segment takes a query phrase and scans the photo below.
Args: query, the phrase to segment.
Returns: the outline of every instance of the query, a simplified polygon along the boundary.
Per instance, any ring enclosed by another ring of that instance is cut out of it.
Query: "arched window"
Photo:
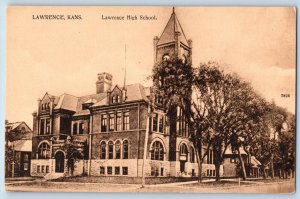
[[[159,160],[163,161],[164,159],[164,151],[162,143],[160,141],[156,141],[152,144],[151,151],[151,160]]]
[[[190,162],[193,163],[195,162],[195,153],[194,148],[191,147],[191,153]]]
[[[170,60],[170,56],[167,54],[166,53],[163,57],[163,61],[169,61]]]
[[[77,123],[74,123],[73,126],[73,134],[77,134]]]
[[[123,143],[123,159],[128,159],[128,142],[126,139]]]
[[[118,141],[115,143],[115,150],[116,156],[115,157],[116,159],[120,159],[121,157],[121,143],[122,142]]]
[[[38,158],[41,159],[49,159],[50,157],[50,147],[47,143],[43,143],[39,146],[38,151]]]
[[[108,143],[108,159],[113,159],[113,143],[114,142],[110,141]]]
[[[100,159],[106,159],[106,144],[103,140],[100,145]]]
[[[180,156],[181,160],[187,160],[188,150],[186,144],[182,144],[180,147]]]

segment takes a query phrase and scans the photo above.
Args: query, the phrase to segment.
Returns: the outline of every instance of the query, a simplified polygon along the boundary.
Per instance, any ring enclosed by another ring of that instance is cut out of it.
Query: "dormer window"
[[[120,103],[121,101],[121,96],[119,95],[115,95],[113,96],[112,97],[112,101],[113,105],[115,103]]]
[[[112,103],[116,103],[117,98],[115,97],[117,96],[112,96]]]

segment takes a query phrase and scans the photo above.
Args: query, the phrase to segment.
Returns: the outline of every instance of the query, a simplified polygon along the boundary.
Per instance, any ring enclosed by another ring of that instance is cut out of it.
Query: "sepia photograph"
[[[296,156],[296,7],[237,7],[121,6],[8,6],[6,24],[6,90],[5,137],[5,186],[6,192],[164,192],[187,193],[266,193],[274,194],[295,192]]]

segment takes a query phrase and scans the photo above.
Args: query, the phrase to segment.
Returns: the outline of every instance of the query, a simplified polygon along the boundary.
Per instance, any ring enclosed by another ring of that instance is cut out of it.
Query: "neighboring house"
[[[228,147],[225,152],[224,156],[223,167],[223,176],[226,177],[233,177],[240,176],[241,174],[241,170],[239,157],[238,152],[232,152],[231,147]],[[249,157],[247,152],[242,148],[240,148],[240,152],[244,162],[245,166],[249,163]]]
[[[38,111],[33,113],[33,142],[31,166],[31,176],[44,176],[50,173],[67,173],[66,158],[68,154],[64,144],[71,141],[79,152],[83,154],[76,162],[74,175],[85,174],[95,176],[119,176],[142,177],[144,147],[146,147],[145,176],[161,176],[165,177],[172,176],[177,177],[181,176],[189,177],[198,175],[198,168],[193,145],[190,139],[189,127],[182,115],[182,110],[177,109],[177,120],[176,131],[170,133],[169,122],[165,113],[159,109],[154,109],[152,115],[148,114],[149,99],[153,97],[152,88],[146,87],[138,83],[124,86],[113,85],[111,74],[103,72],[99,74],[96,84],[96,93],[84,96],[74,96],[66,93],[59,96],[51,95],[47,93],[38,101]],[[173,12],[161,36],[154,38],[155,63],[173,56],[191,61],[192,49],[192,41],[187,39],[175,13]],[[215,169],[212,150],[210,150],[208,156],[204,159],[203,172],[209,176],[215,176]],[[149,137],[145,139],[147,130],[149,130]]]
[[[7,177],[26,176],[30,176],[30,165],[32,146],[32,131],[25,122],[21,122],[9,123],[7,120],[5,123],[5,146],[6,152],[5,156],[6,163],[5,176]]]

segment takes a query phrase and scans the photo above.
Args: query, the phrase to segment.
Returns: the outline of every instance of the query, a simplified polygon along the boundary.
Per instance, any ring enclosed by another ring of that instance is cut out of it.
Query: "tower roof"
[[[172,42],[176,41],[175,40],[175,33],[177,32],[181,33],[181,41],[184,45],[189,46],[185,35],[183,30],[181,26],[175,13],[174,9],[173,7],[173,12],[161,36],[160,37],[158,42],[157,45],[160,45]]]

